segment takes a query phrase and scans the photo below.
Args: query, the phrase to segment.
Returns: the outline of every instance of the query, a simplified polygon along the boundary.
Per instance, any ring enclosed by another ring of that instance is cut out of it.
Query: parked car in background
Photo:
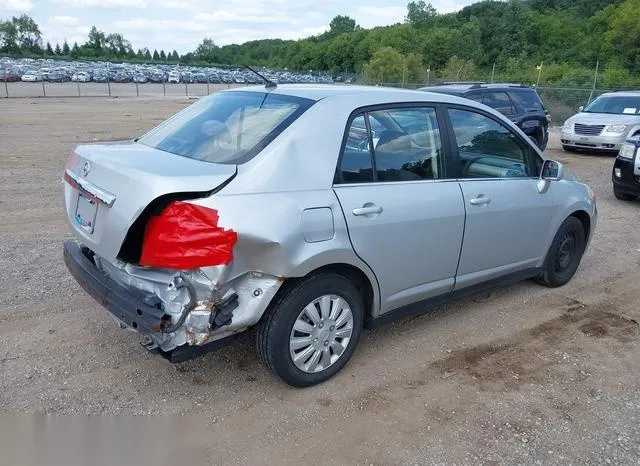
[[[43,80],[41,73],[38,71],[27,71],[22,75],[21,80],[25,82],[39,82]]]
[[[167,82],[177,84],[181,82],[181,76],[179,72],[173,71],[168,74]]]
[[[637,199],[640,195],[640,157],[638,148],[640,147],[640,138],[634,137],[627,140],[622,146],[615,160],[612,172],[613,191],[616,198],[620,200],[631,201]]]
[[[142,73],[136,73],[135,75],[134,73],[133,81],[137,83],[144,83],[148,82],[148,80],[147,76]]]
[[[165,82],[165,77],[164,73],[158,71],[154,71],[150,76],[149,80],[154,83],[161,83]]]
[[[585,107],[580,107],[578,113],[565,121],[561,135],[562,148],[567,151],[586,150],[594,150],[618,153],[626,140],[631,137],[640,135],[640,91],[622,91],[602,94]]]
[[[77,82],[87,82],[91,81],[91,77],[89,73],[84,71],[81,71],[74,73],[71,78],[72,81]]]
[[[108,73],[105,71],[100,70],[102,71],[96,71],[93,76],[92,78],[94,82],[100,83],[104,83],[108,82],[109,78]]]
[[[418,90],[424,91],[444,93],[474,100],[493,108],[506,116],[518,126],[541,150],[545,150],[548,143],[548,127],[551,121],[551,117],[545,108],[538,94],[533,88],[519,84],[449,83],[424,87]]]
[[[293,386],[308,386],[325,381],[343,368],[355,350],[363,325],[375,326],[393,319],[424,312],[429,308],[483,288],[529,278],[551,287],[563,286],[573,277],[596,227],[597,211],[593,191],[564,171],[562,164],[550,160],[503,115],[471,100],[441,94],[371,87],[286,85],[266,89],[260,86],[222,91],[198,100],[189,108],[134,141],[80,145],[73,151],[64,171],[65,216],[77,240],[64,243],[64,259],[73,277],[112,314],[120,326],[144,334],[144,346],[177,362],[221,346],[232,337],[256,325],[256,349],[268,367]],[[313,163],[300,163],[300,154]]]

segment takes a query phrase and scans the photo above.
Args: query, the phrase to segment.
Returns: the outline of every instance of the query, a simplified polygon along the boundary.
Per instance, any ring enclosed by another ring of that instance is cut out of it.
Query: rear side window
[[[507,93],[502,91],[497,91],[495,92],[487,92],[483,93],[482,98],[482,102],[486,105],[496,110],[505,115],[509,115],[517,113]]]
[[[542,103],[538,95],[535,91],[531,89],[532,90],[520,90],[511,92],[511,96],[517,103],[523,107],[525,111],[539,111],[544,110]]]
[[[312,100],[270,93],[254,92],[222,92],[203,98],[141,137],[138,142],[151,147],[178,155],[203,161],[216,163],[237,164],[245,162],[257,154],[314,103]]]
[[[435,109],[431,108],[396,108],[376,111],[357,116],[352,122],[348,131],[339,171],[340,181],[345,183],[375,181],[406,181],[439,179],[443,177],[443,149]]]

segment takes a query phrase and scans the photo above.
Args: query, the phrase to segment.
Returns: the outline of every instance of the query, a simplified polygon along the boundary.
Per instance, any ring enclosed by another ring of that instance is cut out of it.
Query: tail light
[[[146,266],[179,269],[190,269],[207,266],[225,265],[231,262],[233,257],[232,253],[233,247],[237,241],[237,233],[232,230],[226,230],[218,226],[219,217],[216,210],[205,207],[178,201],[170,203],[158,216],[151,216],[145,229],[140,260],[140,265]]]

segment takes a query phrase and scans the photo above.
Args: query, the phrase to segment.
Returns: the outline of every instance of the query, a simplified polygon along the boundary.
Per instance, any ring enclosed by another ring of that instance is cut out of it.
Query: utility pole
[[[495,61],[494,61],[492,69],[491,78],[490,82],[492,83],[494,82],[495,68],[496,64]]]
[[[590,103],[593,97],[593,93],[594,94],[597,82],[598,71],[599,67],[599,61],[596,62],[596,67],[594,77],[592,89],[587,103]]]
[[[539,85],[543,64],[542,60],[541,63],[538,68],[539,71],[536,84],[536,89]]]

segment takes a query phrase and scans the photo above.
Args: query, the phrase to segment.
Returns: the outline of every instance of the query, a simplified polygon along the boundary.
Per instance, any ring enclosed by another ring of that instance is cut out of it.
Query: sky
[[[359,25],[366,28],[403,22],[406,12],[406,5],[410,0],[351,0],[347,2],[343,0],[226,0],[222,1],[190,0],[0,0],[0,19],[8,19],[12,16],[27,13],[39,24],[45,42],[49,41],[53,44],[67,40],[69,44],[85,42],[90,28],[93,24],[106,33],[122,33],[131,43],[135,50],[146,46],[151,50],[176,50],[180,53],[193,51],[204,37],[212,38],[217,45],[223,45],[267,38],[297,39],[321,33],[327,30],[331,19],[338,14],[347,15],[355,19]],[[456,11],[478,0],[431,0],[432,5],[441,13]]]

